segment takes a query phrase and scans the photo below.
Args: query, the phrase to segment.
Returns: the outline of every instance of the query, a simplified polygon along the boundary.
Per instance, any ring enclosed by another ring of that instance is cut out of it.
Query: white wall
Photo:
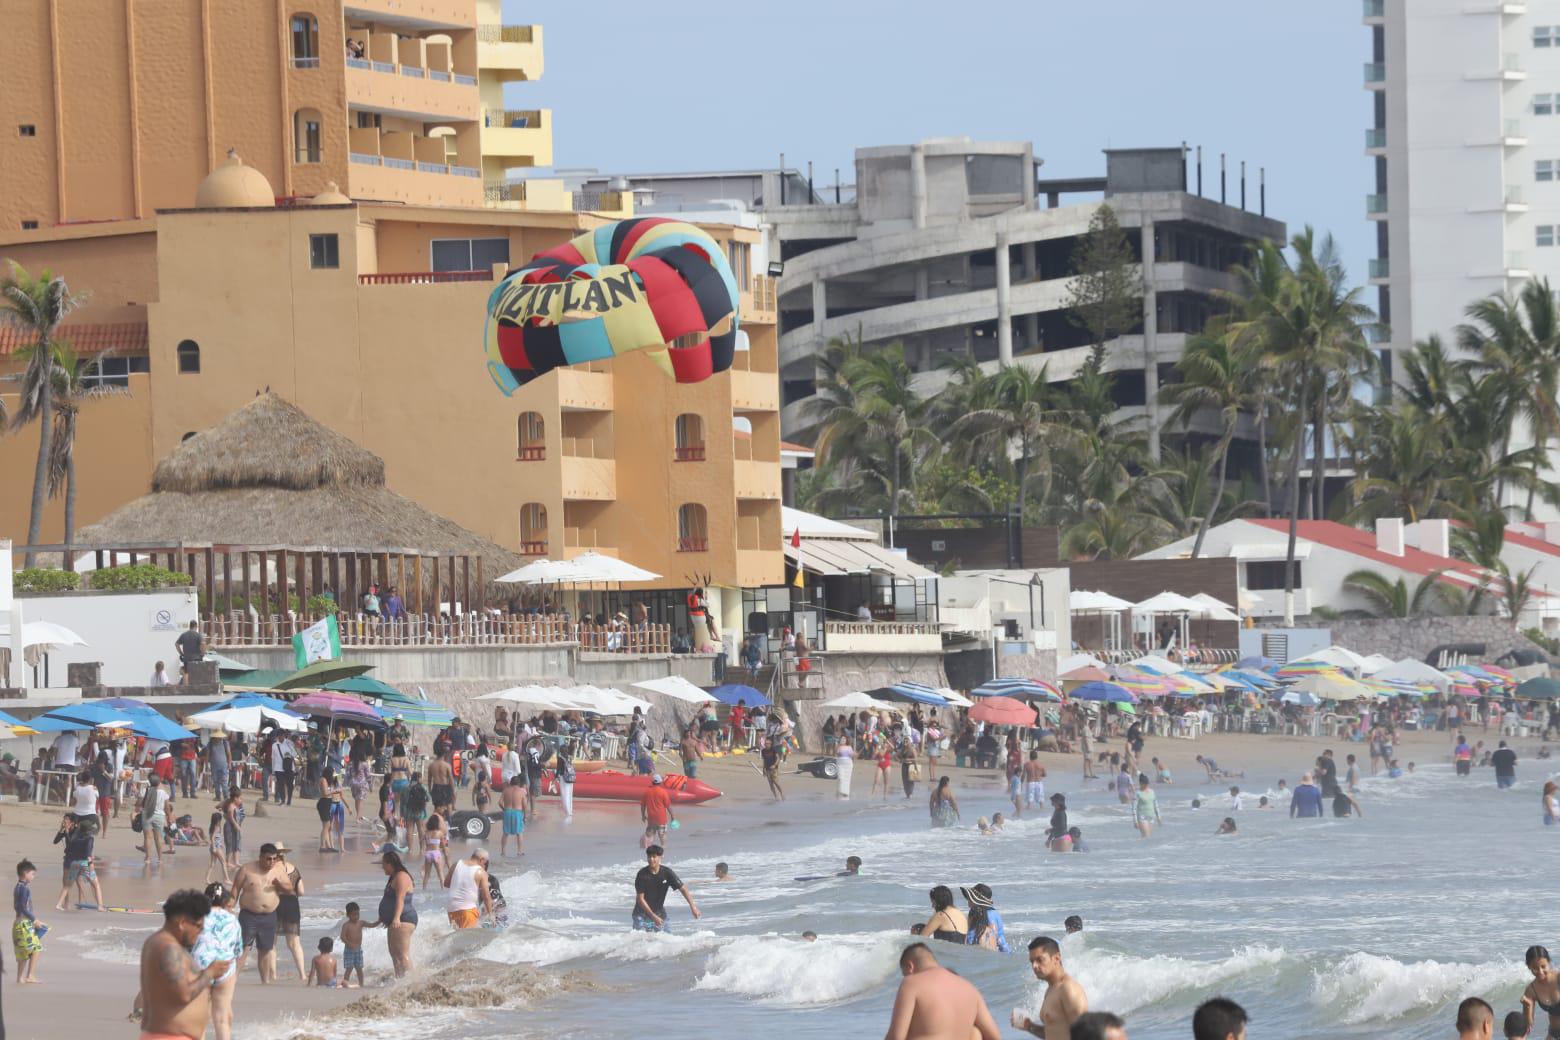
[[[173,641],[197,616],[197,598],[193,589],[171,589],[148,592],[102,592],[84,591],[52,596],[24,596],[17,599],[25,622],[46,621],[62,625],[82,637],[88,646],[56,649],[49,654],[49,687],[66,687],[68,663],[97,661],[103,663],[102,680],[105,685],[143,686],[148,682],[156,661],[163,660],[177,679],[178,663]],[[40,666],[37,682],[44,682]],[[32,681],[30,668],[26,680]]]

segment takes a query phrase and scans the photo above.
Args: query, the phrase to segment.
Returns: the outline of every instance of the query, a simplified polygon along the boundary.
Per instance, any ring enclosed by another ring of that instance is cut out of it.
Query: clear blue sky
[[[837,165],[848,184],[854,148],[943,136],[1032,141],[1048,177],[1102,174],[1101,148],[1187,143],[1205,148],[1205,193],[1217,193],[1217,154],[1231,157],[1231,200],[1238,160],[1247,160],[1250,206],[1256,207],[1256,169],[1267,169],[1268,212],[1296,230],[1306,222],[1336,235],[1353,281],[1362,283],[1374,240],[1362,206],[1373,179],[1361,147],[1371,111],[1360,70],[1370,51],[1357,0],[977,0],[935,4],[917,0],[797,0],[776,4],[675,0],[541,5],[505,0],[506,21],[545,26],[545,72],[540,81],[511,87],[510,104],[554,110],[556,164],[611,172],[738,168],[814,161],[817,185],[830,184]]]

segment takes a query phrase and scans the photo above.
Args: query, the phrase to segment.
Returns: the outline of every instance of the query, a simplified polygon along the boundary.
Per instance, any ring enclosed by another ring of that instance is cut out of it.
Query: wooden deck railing
[[[416,615],[393,619],[342,613],[337,615],[342,647],[537,645],[578,643],[581,649],[593,652],[670,653],[671,630],[668,625],[649,625],[636,628],[615,628],[564,620],[561,615],[494,615],[468,614],[455,617]],[[217,646],[290,646],[292,636],[320,620],[316,616],[291,614],[266,616],[235,612],[201,617],[201,629],[208,642]]]

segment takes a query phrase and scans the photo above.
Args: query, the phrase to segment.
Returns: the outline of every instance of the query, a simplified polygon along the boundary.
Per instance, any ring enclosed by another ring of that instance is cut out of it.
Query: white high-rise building
[[[1376,259],[1371,261],[1369,281],[1380,289],[1377,307],[1393,357],[1411,349],[1413,342],[1437,333],[1450,343],[1470,301],[1515,288],[1529,278],[1546,276],[1560,283],[1560,0],[1363,0],[1364,22],[1371,31],[1371,55],[1364,68],[1364,86],[1372,95],[1374,119],[1365,133],[1366,153],[1374,158],[1375,177],[1365,208],[1377,231]]]

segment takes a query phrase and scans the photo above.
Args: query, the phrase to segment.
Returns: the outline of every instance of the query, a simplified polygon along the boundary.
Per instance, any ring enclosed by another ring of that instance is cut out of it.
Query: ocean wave
[[[708,932],[691,932],[687,934],[648,933],[629,930],[626,912],[621,930],[587,935],[570,935],[549,929],[523,924],[513,925],[480,952],[481,959],[503,963],[556,964],[587,958],[631,962],[669,959],[714,949],[726,941]]]
[[[154,928],[139,929],[112,927],[102,927],[71,935],[63,935],[60,941],[80,949],[80,956],[85,959],[118,964],[139,964],[141,947]]]
[[[705,973],[695,981],[694,989],[731,993],[782,1006],[814,1006],[836,1003],[875,989],[896,973],[896,958],[904,940],[883,937],[861,940],[822,939],[812,942],[770,936],[738,938],[714,951],[707,960]]]
[[[1165,1001],[1201,993],[1246,975],[1270,971],[1286,958],[1283,948],[1248,946],[1236,950],[1220,961],[1199,961],[1171,956],[1138,956],[1087,948],[1068,954],[1068,970],[1083,984],[1092,1005],[1124,1014]],[[1036,992],[1031,1014],[1036,1016],[1045,988],[1042,984]]]
[[[1315,1005],[1329,1009],[1339,1023],[1349,1025],[1393,1020],[1418,1010],[1440,1007],[1454,1002],[1471,993],[1484,994],[1496,988],[1520,985],[1527,973],[1517,961],[1504,960],[1478,963],[1442,962],[1428,960],[1409,963],[1358,951],[1313,976],[1311,999]]]

